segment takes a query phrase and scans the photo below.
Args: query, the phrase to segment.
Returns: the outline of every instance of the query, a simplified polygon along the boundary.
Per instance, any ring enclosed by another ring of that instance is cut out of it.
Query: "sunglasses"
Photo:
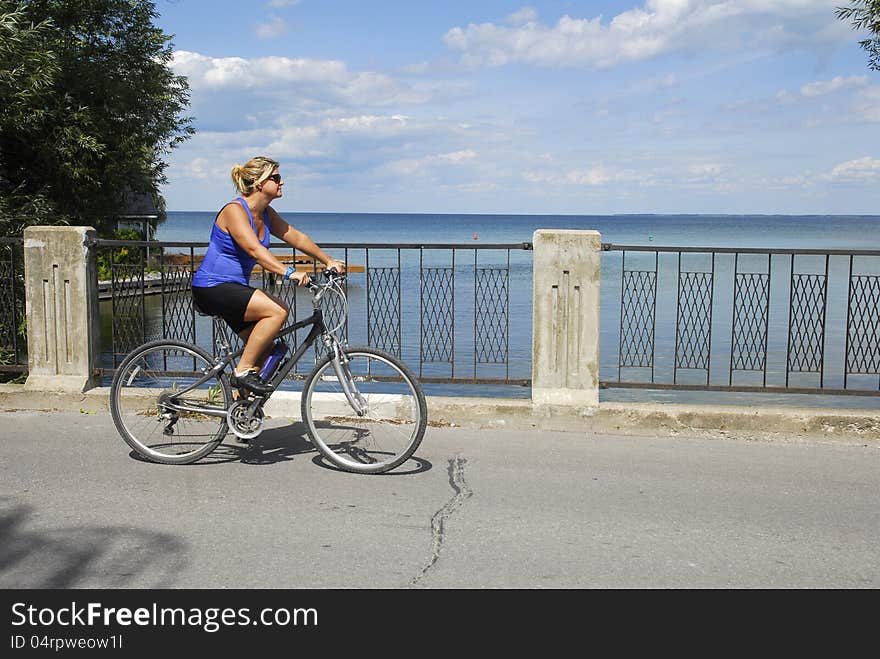
[[[272,180],[277,184],[281,184],[282,180],[282,178],[280,174],[276,173],[269,176],[268,176],[266,180]]]

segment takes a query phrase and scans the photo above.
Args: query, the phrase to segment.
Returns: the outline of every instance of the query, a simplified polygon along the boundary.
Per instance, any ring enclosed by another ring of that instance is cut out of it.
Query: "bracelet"
[[[285,279],[289,279],[292,274],[296,272],[296,270],[295,266],[289,265],[291,266],[287,266],[287,269],[284,276]]]

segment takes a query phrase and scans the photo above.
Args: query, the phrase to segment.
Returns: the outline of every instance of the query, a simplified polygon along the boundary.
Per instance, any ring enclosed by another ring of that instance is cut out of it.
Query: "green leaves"
[[[170,37],[152,23],[158,15],[153,2],[146,0],[0,0],[0,235],[20,235],[23,227],[32,224],[83,223],[97,227],[101,235],[110,235],[127,190],[150,193],[162,209],[158,186],[165,182],[163,156],[193,134],[192,119],[184,115],[190,101],[187,79],[174,75],[169,66],[172,55]]]
[[[851,0],[850,6],[837,8],[836,14],[839,19],[849,21],[854,30],[866,30],[871,33],[873,37],[859,41],[860,46],[868,53],[868,65],[871,69],[880,71],[880,0]]]

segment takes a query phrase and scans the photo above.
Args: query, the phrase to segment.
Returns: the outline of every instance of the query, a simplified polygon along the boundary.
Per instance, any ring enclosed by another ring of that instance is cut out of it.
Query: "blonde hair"
[[[255,191],[257,184],[261,183],[267,179],[275,168],[279,167],[279,163],[267,157],[262,156],[258,156],[251,159],[243,165],[235,165],[232,169],[231,176],[237,190],[243,195],[247,196]]]

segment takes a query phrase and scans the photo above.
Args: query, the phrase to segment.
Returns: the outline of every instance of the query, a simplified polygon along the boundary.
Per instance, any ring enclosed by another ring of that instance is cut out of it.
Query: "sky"
[[[229,170],[258,154],[280,161],[285,197],[272,203],[281,212],[553,214],[695,213],[746,214],[880,214],[880,72],[870,70],[858,40],[866,37],[834,15],[844,0],[665,0],[508,2],[500,0],[421,2],[394,0],[253,0],[250,4],[228,0],[155,0],[159,26],[172,37],[174,72],[188,77],[196,135],[167,155],[169,183],[162,188],[169,210],[215,210],[234,195]]]

